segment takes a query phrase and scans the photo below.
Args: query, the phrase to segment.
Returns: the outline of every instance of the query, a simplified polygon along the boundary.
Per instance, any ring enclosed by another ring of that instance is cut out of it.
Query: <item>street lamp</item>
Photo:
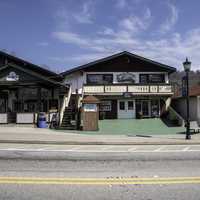
[[[185,62],[183,62],[184,69],[186,73],[186,100],[187,106],[186,125],[186,137],[187,141],[189,139],[191,139],[190,129],[190,125],[189,112],[189,72],[191,68],[191,62],[187,60],[189,59],[187,57]]]

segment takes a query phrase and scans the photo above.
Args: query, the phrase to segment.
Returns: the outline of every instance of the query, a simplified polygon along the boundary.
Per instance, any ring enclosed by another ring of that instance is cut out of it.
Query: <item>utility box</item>
[[[82,113],[83,127],[83,131],[96,131],[98,130],[99,112],[99,101],[96,97],[92,96],[88,96],[84,98],[83,97],[82,103],[83,107],[82,108]]]

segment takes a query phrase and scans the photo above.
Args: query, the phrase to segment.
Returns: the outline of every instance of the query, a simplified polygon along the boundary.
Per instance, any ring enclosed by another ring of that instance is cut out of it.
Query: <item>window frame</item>
[[[165,74],[163,73],[159,74],[153,73],[147,74],[143,73],[145,74],[140,74],[139,77],[139,82],[143,84],[150,84],[148,83],[152,84],[165,83]],[[158,81],[155,82],[150,79],[150,76],[155,76],[153,75],[160,76],[162,80],[163,81],[156,82]],[[142,76],[146,76],[146,82],[142,82],[142,80],[141,82]]]
[[[100,74],[87,74],[86,76],[86,80],[87,84],[94,84],[98,85],[107,84],[112,84],[114,79],[113,77],[114,77],[112,73],[106,74],[102,74],[104,73]],[[102,76],[102,82],[98,83],[93,83],[89,81],[89,76]],[[109,83],[105,83],[105,77],[107,76],[111,76],[111,82]]]

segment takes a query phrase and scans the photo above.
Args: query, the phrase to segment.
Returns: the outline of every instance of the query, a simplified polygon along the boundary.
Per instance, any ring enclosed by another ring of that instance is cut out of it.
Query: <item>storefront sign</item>
[[[97,105],[95,104],[84,104],[84,111],[87,112],[97,112]]]
[[[13,71],[9,73],[6,78],[7,81],[18,81],[19,79],[19,75],[18,75],[14,72]]]

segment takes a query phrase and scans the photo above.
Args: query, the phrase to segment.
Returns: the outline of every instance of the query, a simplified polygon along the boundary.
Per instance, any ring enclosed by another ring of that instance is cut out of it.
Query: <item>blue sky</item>
[[[47,65],[53,71],[60,72],[79,65],[125,50],[181,69],[186,56],[191,60],[193,69],[200,69],[200,15],[199,11],[200,5],[200,1],[196,0],[191,1],[185,0],[33,0],[0,0],[0,49],[5,50],[9,53],[13,52],[18,56],[39,65]]]

